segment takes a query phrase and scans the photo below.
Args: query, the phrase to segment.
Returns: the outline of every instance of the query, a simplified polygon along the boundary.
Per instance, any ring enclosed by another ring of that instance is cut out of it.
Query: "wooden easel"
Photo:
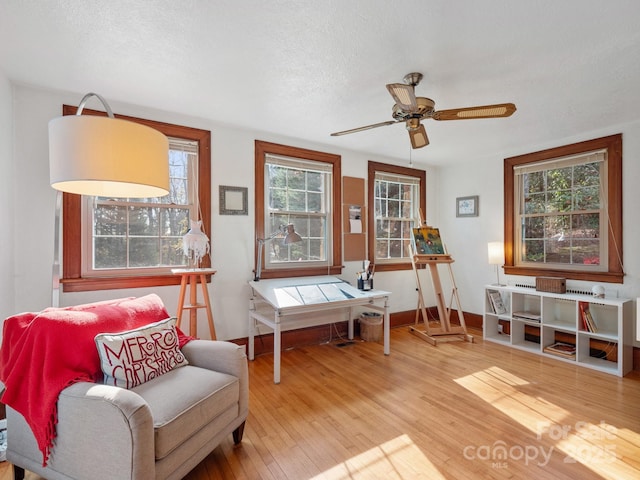
[[[185,309],[190,311],[190,317],[189,334],[194,337],[197,337],[197,310],[202,308],[206,309],[211,340],[216,340],[216,335],[211,304],[208,292],[206,275],[215,275],[216,270],[201,268],[194,269],[172,269],[172,273],[181,276],[181,285],[179,294],[177,314],[177,322],[176,326],[180,328],[182,318],[182,314]],[[201,285],[204,303],[197,302],[197,285],[198,281]],[[190,287],[189,304],[185,305],[186,292],[188,284]]]
[[[455,341],[467,341],[473,343],[473,336],[468,334],[451,266],[454,261],[449,254],[418,254],[413,250],[414,246],[412,244],[412,263],[417,282],[418,294],[418,302],[414,327],[410,327],[410,332],[436,346],[438,342]],[[430,324],[424,298],[424,294],[420,279],[418,266],[428,265],[434,289],[439,319],[437,327]],[[451,302],[447,307],[438,269],[438,265],[444,265],[448,267],[452,288]],[[451,325],[452,302],[455,300],[460,325]],[[424,324],[424,329],[419,329],[419,319],[420,313]]]

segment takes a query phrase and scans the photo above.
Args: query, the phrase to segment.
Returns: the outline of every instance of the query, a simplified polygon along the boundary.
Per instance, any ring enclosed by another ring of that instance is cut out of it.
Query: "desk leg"
[[[354,336],[354,324],[352,307],[348,307],[348,338],[349,340],[353,340]]]
[[[274,343],[274,383],[279,385],[280,381],[280,376],[281,354],[281,327],[280,320],[278,312],[276,312],[275,316]]]
[[[248,356],[249,360],[254,360],[255,356],[254,344],[255,328],[255,324],[256,320],[250,315],[249,316],[248,339]]]
[[[383,349],[385,355],[390,355],[390,319],[388,305],[388,299],[385,299],[384,308],[383,331],[384,347],[384,351]]]

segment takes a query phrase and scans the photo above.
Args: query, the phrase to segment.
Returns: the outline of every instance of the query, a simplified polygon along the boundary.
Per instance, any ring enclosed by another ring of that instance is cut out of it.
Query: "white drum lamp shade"
[[[500,285],[499,276],[499,266],[504,263],[504,243],[500,241],[494,242],[488,242],[488,263],[491,265],[495,265],[496,271],[497,285]]]
[[[162,133],[150,127],[122,119],[114,118],[108,108],[110,115],[105,117],[92,115],[72,115],[55,118],[49,122],[50,184],[55,189],[70,193],[88,195],[123,198],[159,197],[169,194],[168,139]]]
[[[488,242],[488,263],[491,265],[501,265],[504,261],[504,246],[503,242],[498,241],[494,242]]]
[[[169,177],[168,140],[164,134],[150,127],[126,120],[116,118],[105,100],[99,94],[89,93],[83,97],[76,114],[59,117],[49,121],[49,143],[50,185],[57,190],[54,238],[54,260],[52,284],[52,306],[59,306],[60,258],[60,216],[62,192],[84,195],[123,198],[163,197],[169,193]],[[94,95],[103,105],[108,116],[82,115],[85,103]]]

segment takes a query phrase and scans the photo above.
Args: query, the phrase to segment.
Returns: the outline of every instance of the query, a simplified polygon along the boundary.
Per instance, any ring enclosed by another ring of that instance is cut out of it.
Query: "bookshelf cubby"
[[[501,344],[622,377],[632,369],[632,326],[634,314],[633,301],[629,299],[611,298],[598,298],[582,294],[539,292],[532,288],[494,285],[486,285],[484,291],[483,339]],[[568,356],[545,351],[549,346],[558,342],[575,345],[575,355]],[[491,292],[500,294],[505,311],[496,312],[490,296]],[[585,307],[590,312],[595,328],[589,326],[582,317]]]

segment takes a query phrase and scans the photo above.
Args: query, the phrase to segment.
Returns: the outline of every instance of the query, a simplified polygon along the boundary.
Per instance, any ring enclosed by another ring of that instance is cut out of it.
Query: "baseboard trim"
[[[347,338],[348,330],[347,320],[331,324],[286,331],[282,333],[282,350],[326,343],[337,338]],[[418,318],[418,323],[422,323],[422,319],[417,317],[415,310],[396,312],[390,314],[390,324],[391,328],[414,325]],[[273,333],[256,336],[254,346],[255,356],[273,353]],[[463,312],[464,317],[467,328],[481,333],[483,326],[483,316],[468,312]],[[634,347],[633,352],[633,370],[640,370],[640,348]],[[427,307],[428,318],[438,319],[437,307]],[[234,343],[245,346],[249,340],[245,337],[238,339],[230,340]],[[451,311],[451,323],[458,323],[458,313],[455,309]],[[355,321],[354,334],[359,336],[359,324]]]

